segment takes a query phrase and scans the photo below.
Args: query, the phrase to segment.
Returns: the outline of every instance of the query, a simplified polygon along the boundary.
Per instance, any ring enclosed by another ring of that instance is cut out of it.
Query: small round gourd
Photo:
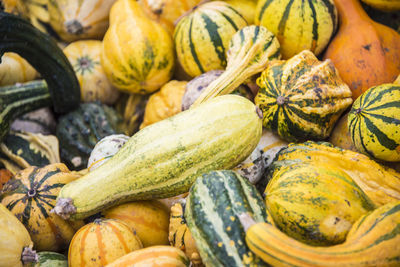
[[[75,232],[73,225],[54,214],[49,211],[55,206],[56,198],[61,188],[66,184],[80,177],[78,174],[71,173],[63,163],[55,163],[42,168],[32,167],[26,168],[18,173],[3,186],[1,198],[1,203],[11,211],[24,225],[29,232],[36,249],[40,251],[61,251],[67,247]]]
[[[162,26],[148,18],[137,1],[125,0],[118,0],[113,6],[110,12],[110,25],[104,37],[101,56],[101,63],[110,82],[121,91],[132,93],[148,94],[157,90],[164,84],[169,81],[172,75],[175,62],[174,48],[172,38]]]
[[[149,125],[167,118],[181,112],[182,98],[186,87],[187,81],[180,81],[172,80],[164,85],[161,89],[152,95],[150,97],[147,103],[142,124],[140,125],[140,129],[141,129]]]
[[[81,90],[81,101],[86,102],[99,101],[105,104],[113,104],[117,99],[119,95],[119,91],[109,82],[103,69],[100,63],[100,57],[102,42],[97,40],[81,40],[69,44],[63,51],[74,68],[74,70],[79,82]]]
[[[108,219],[96,219],[95,221],[84,226],[77,231],[70,244],[68,254],[68,267],[89,266],[104,266],[129,253],[135,250],[141,249],[143,247],[140,240],[131,228],[120,220]]]
[[[273,1],[265,0],[259,0],[257,6],[255,24],[264,26],[276,35],[280,42],[282,57],[288,59],[304,50],[309,50],[318,56],[328,44],[337,27],[338,21],[337,11],[333,0],[319,1],[315,1],[293,0],[294,1],[280,0]]]
[[[260,88],[255,98],[255,103],[263,112],[263,126],[277,132],[279,136],[288,141],[296,141],[314,139],[321,140],[327,138],[330,134],[337,120],[340,116],[352,103],[351,92],[348,86],[341,80],[337,71],[330,60],[319,61],[312,52],[306,50],[286,61],[280,61],[270,65],[267,69],[263,71],[257,82]]]
[[[169,213],[163,204],[155,200],[153,201],[140,201],[127,203],[113,207],[104,211],[103,214],[106,218],[121,220],[135,230],[136,233],[142,242],[144,248],[157,245],[168,245],[168,235]]]
[[[374,158],[385,161],[396,162],[400,161],[400,107],[399,103],[400,95],[400,85],[396,84],[384,84],[378,86],[372,87],[362,94],[354,103],[348,117],[348,129],[354,144],[357,150]]]
[[[95,146],[90,154],[88,161],[88,165],[87,166],[89,171],[93,171],[95,169],[99,167],[107,161],[120,150],[125,143],[129,140],[129,136],[121,134],[114,134],[105,137],[98,142]]]
[[[177,56],[179,61],[186,73],[193,77],[197,76],[208,71],[218,69],[223,69],[227,66],[226,53],[229,47],[229,41],[236,32],[247,25],[246,21],[240,13],[227,3],[220,1],[214,1],[196,6],[191,13],[181,19],[175,29],[174,38]]]

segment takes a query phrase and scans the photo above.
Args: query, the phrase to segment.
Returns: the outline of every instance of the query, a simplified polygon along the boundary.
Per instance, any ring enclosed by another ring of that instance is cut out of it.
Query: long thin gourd
[[[241,214],[239,217],[246,231],[246,243],[252,251],[266,262],[274,266],[285,266],[298,267],[321,266],[321,267],[338,266],[345,267],[350,266],[354,267],[371,266],[400,266],[400,202],[395,202],[382,206],[371,213],[362,217],[354,224],[349,233],[345,242],[339,245],[328,247],[315,247],[304,244],[287,236],[273,226],[267,223],[257,223],[247,214]]]
[[[192,105],[194,107],[206,101],[219,95],[229,94],[247,79],[253,75],[262,71],[265,69],[270,60],[280,58],[280,54],[279,43],[276,37],[263,26],[256,26],[252,25],[243,28],[232,37],[227,54],[227,66],[225,72],[207,87]]]

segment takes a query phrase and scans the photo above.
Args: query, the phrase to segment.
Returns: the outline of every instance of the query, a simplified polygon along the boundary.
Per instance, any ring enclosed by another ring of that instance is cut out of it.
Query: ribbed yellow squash
[[[76,75],[80,84],[81,92],[81,101],[86,102],[99,101],[105,104],[113,104],[117,99],[119,95],[119,91],[111,85],[106,76],[103,68],[100,63],[100,57],[102,44],[101,41],[95,40],[83,40],[74,42],[68,45],[63,51],[73,67]]]
[[[8,85],[12,85],[16,83],[21,83],[29,81],[34,80],[37,75],[36,70],[24,59],[16,53],[9,52],[4,54],[1,58],[0,69],[0,86]]]
[[[239,11],[246,20],[249,25],[254,24],[255,14],[256,10],[257,0],[226,0],[224,1],[231,5],[238,11]]]
[[[229,43],[233,35],[239,30],[248,24],[242,15],[230,5],[221,1],[214,1],[200,5],[189,14],[181,19],[175,29],[174,38],[177,55],[179,61],[186,73],[193,77],[212,70],[225,68],[227,64],[226,53],[229,47]]]
[[[22,254],[25,249],[30,250],[33,245],[30,236],[28,232],[24,226],[10,211],[1,204],[0,205],[0,267],[21,267],[24,265],[22,259]]]
[[[108,17],[111,7],[116,0],[48,0],[48,8],[50,16],[50,24],[60,37],[65,41],[69,42],[82,39],[101,39],[103,36],[108,26]]]
[[[169,81],[173,73],[174,61],[174,52],[173,43],[171,37],[165,29],[157,23],[151,20],[147,17],[139,4],[133,0],[118,0],[113,6],[110,13],[110,26],[105,35],[103,42],[101,57],[101,63],[105,71],[108,78],[114,86],[123,91],[131,93],[138,93],[145,94],[153,92],[160,88],[164,84]]]

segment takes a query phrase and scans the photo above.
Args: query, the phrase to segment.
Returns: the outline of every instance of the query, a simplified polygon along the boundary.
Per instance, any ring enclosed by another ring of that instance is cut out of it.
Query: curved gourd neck
[[[360,0],[334,0],[337,9],[339,14],[340,20],[340,24],[343,25],[353,24],[363,22],[363,23],[368,22],[371,20],[365,11],[362,7],[360,2],[358,1]]]

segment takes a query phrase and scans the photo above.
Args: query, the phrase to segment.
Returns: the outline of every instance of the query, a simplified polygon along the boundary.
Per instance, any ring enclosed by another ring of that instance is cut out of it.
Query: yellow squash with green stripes
[[[121,91],[132,93],[148,94],[157,90],[164,84],[169,81],[172,75],[175,62],[174,48],[172,38],[162,26],[148,18],[137,1],[129,0],[118,0],[112,7],[110,13],[110,25],[104,37],[101,55],[101,64],[110,82]]]
[[[311,245],[327,246],[342,243],[345,239],[348,232],[355,221],[368,212],[373,210],[376,207],[361,189],[351,178],[348,174],[333,165],[320,163],[315,164],[311,163],[300,163],[298,164],[290,164],[277,169],[273,174],[271,179],[268,184],[264,194],[267,208],[278,228],[291,237],[304,243]]]
[[[318,56],[328,44],[330,39],[335,32],[337,27],[338,19],[337,11],[333,0],[321,0],[317,1],[305,0],[259,0],[257,6],[255,21],[256,25],[263,25],[276,35],[279,40],[281,47],[281,52],[284,59],[287,59],[291,57],[305,49],[310,50]]]
[[[65,218],[78,219],[92,215],[105,208],[129,201],[171,197],[188,191],[198,175],[211,170],[232,168],[245,159],[255,148],[260,139],[262,131],[261,120],[254,104],[249,100],[243,97],[235,95],[225,95],[214,99],[196,108],[192,108],[167,119],[155,123],[144,128],[131,137],[128,141],[113,157],[98,168],[87,174],[80,179],[62,188],[58,197],[57,204],[54,210],[57,214]]]
[[[229,45],[229,41],[236,32],[248,24],[242,15],[230,5],[221,1],[214,1],[197,6],[190,14],[181,19],[175,29],[174,36],[174,40],[179,61],[186,73],[193,77],[197,76],[208,71],[225,68],[227,64],[226,55]]]
[[[307,142],[298,144],[291,143],[286,149],[281,150],[272,165],[272,171],[289,165],[301,163],[316,164],[324,164],[333,166],[340,169],[350,176],[351,178],[374,203],[374,205],[379,206],[396,201],[400,201],[400,174],[394,170],[379,164],[365,155],[350,150],[346,150],[335,147],[329,143],[321,142]]]
[[[251,251],[268,263],[274,266],[307,267],[311,266],[318,267],[334,267],[338,266],[345,267],[388,266],[400,266],[400,201],[387,204],[360,218],[352,227],[344,243],[335,246],[325,247],[313,247],[302,243],[289,237],[270,224],[254,222],[250,215],[242,213],[239,217],[246,231],[246,242]]]
[[[400,161],[400,85],[396,84],[384,84],[378,86],[372,87],[362,94],[354,103],[348,117],[348,128],[354,144],[358,151],[380,160],[395,162]]]

